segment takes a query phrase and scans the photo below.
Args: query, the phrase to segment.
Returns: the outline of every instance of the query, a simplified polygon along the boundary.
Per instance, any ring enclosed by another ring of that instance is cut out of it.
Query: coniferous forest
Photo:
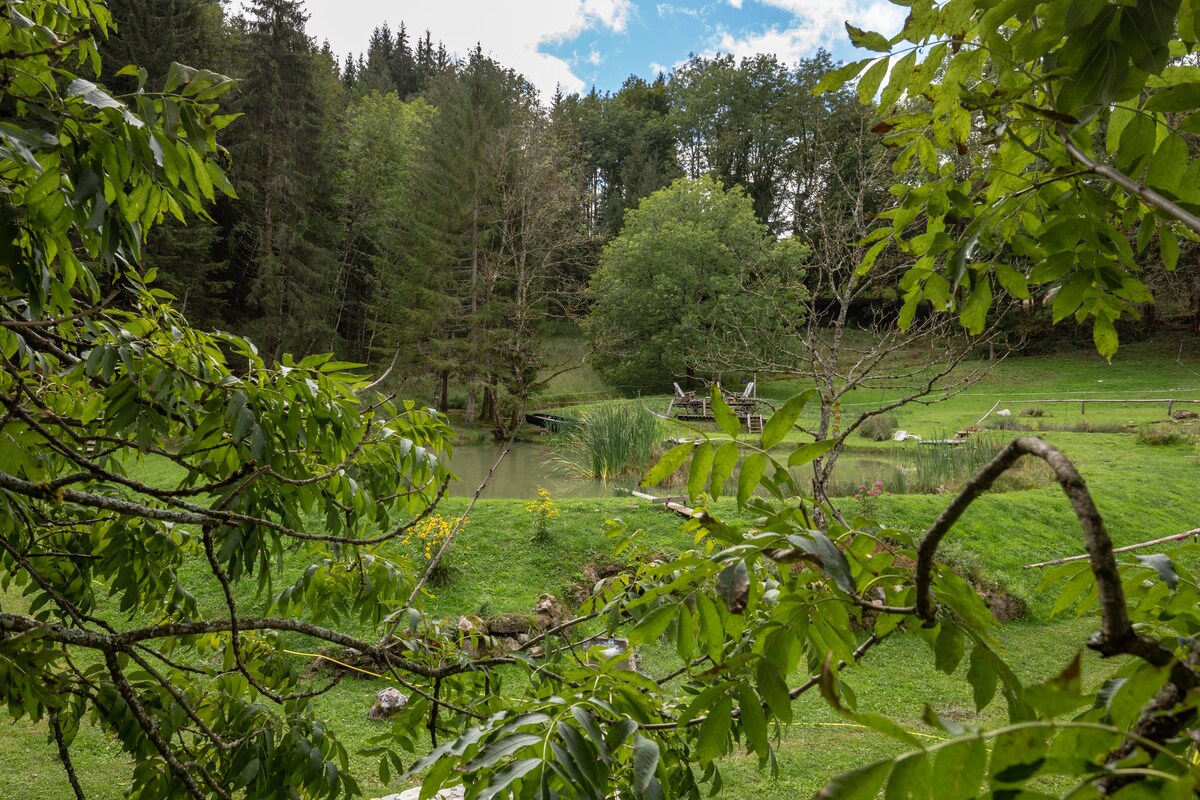
[[[410,393],[443,410],[449,405],[465,408],[466,418],[506,427],[508,414],[538,388],[538,375],[567,365],[548,362],[540,343],[546,332],[582,324],[589,306],[587,287],[604,245],[622,230],[626,215],[641,199],[681,178],[713,177],[726,188],[741,187],[762,233],[816,243],[834,210],[853,205],[866,215],[879,208],[889,184],[887,153],[872,139],[870,112],[847,91],[813,97],[811,89],[834,65],[825,54],[787,66],[771,56],[696,58],[651,82],[631,76],[617,92],[540,96],[523,77],[488,57],[486,41],[465,55],[449,53],[432,32],[379,24],[361,54],[338,55],[305,34],[305,6],[297,0],[253,0],[243,16],[226,17],[218,0],[112,0],[116,32],[100,43],[108,84],[132,89],[132,78],[116,74],[128,63],[146,67],[150,85],[161,84],[174,61],[208,68],[241,81],[221,110],[237,117],[224,133],[236,198],[219,198],[209,209],[212,221],[165,225],[148,244],[147,261],[193,323],[247,334],[267,356],[333,351],[345,360],[385,367],[402,351],[393,375],[408,382]],[[688,368],[681,362],[629,365],[625,345],[607,340],[596,324],[594,359],[621,391],[660,390]],[[867,152],[839,145],[859,140]]]

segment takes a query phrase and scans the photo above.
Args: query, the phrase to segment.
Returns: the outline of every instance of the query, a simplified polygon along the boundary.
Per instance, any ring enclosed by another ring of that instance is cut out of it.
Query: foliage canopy
[[[903,280],[905,324],[923,299],[940,309],[955,309],[966,329],[981,331],[998,288],[1021,300],[1044,287],[1056,322],[1072,315],[1079,321],[1092,320],[1096,348],[1110,359],[1118,347],[1117,320],[1138,314],[1138,305],[1153,300],[1143,280],[1148,262],[1175,270],[1182,239],[1200,235],[1200,159],[1194,158],[1200,71],[1195,58],[1198,8],[1192,0],[1139,0],[1135,3],[918,1],[895,37],[848,28],[853,42],[877,54],[831,72],[817,88],[834,89],[857,76],[860,98],[879,101],[884,116],[877,129],[898,152],[897,172],[919,164],[922,180],[894,188],[898,203],[884,215],[892,225],[866,238],[865,271],[885,248],[895,246],[917,261]]]

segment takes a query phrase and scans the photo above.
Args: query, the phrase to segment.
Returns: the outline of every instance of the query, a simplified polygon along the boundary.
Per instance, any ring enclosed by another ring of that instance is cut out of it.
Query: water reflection
[[[536,497],[538,489],[546,489],[554,498],[591,498],[612,496],[614,488],[632,488],[637,480],[632,478],[619,482],[572,478],[564,474],[553,462],[551,448],[534,443],[514,443],[510,451],[492,477],[481,497],[489,499],[530,499]],[[450,496],[471,496],[499,457],[503,448],[498,443],[455,447],[451,468],[463,481],[451,485]]]
[[[554,461],[551,448],[537,443],[515,443],[480,497],[490,499],[533,499],[539,489],[546,489],[554,498],[592,498],[613,496],[614,489],[635,489],[637,478],[632,476],[618,481],[603,482],[590,479],[574,478],[564,474]],[[501,454],[502,444],[485,444],[456,447],[450,467],[463,479],[451,486],[450,496],[470,497]],[[869,482],[887,475],[898,467],[896,463],[879,457],[842,454],[837,463],[837,475],[841,481]],[[797,468],[792,471],[800,486],[806,486],[811,473],[808,468]],[[736,477],[727,485],[727,492],[736,492]]]

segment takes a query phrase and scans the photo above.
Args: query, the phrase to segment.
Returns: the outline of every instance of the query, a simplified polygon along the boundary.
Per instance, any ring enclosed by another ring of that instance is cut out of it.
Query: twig
[[[1190,530],[1181,533],[1113,549],[1114,553],[1126,552],[1185,539],[1190,537],[1194,540],[1200,536],[1200,528]],[[1088,553],[1026,565],[1022,569],[1031,569],[1052,566],[1089,559]]]
[[[64,735],[61,726],[58,708],[50,711],[49,720],[53,730],[60,760],[66,772],[70,784],[77,800],[86,800],[86,797],[78,780]]]
[[[1197,233],[1200,233],[1200,217],[1188,211],[1177,204],[1111,166],[1097,162],[1081,150],[1074,142],[1069,133],[1060,127],[1057,132],[1070,156],[1095,174],[1107,179],[1128,193],[1136,196],[1149,206],[1167,214]]]
[[[480,483],[467,507],[450,533],[443,542],[441,546],[414,587],[405,605],[410,608],[434,571],[455,537],[464,525],[470,513],[498,467],[510,450],[516,436],[516,429],[509,438],[496,461]],[[391,637],[399,623],[398,618],[389,629],[387,638]]]

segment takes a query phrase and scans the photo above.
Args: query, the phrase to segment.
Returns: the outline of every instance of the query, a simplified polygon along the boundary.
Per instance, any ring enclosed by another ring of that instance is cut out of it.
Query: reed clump
[[[553,457],[564,472],[572,475],[608,481],[643,471],[651,466],[662,452],[666,431],[661,419],[645,409],[628,403],[605,403],[594,407],[576,416],[577,424],[564,427],[555,437],[556,451]]]

